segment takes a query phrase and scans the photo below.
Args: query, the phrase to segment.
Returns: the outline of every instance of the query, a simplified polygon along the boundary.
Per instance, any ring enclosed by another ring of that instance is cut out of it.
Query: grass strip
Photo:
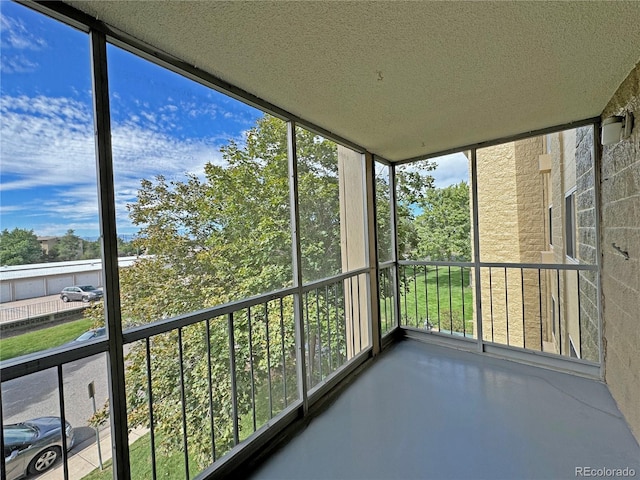
[[[130,470],[132,479],[152,479],[152,474],[150,433],[147,433],[134,442],[130,446]],[[156,456],[156,466],[157,478],[175,479],[176,478],[184,478],[185,474],[184,459],[184,453],[177,451],[166,454],[158,452]],[[112,461],[108,460],[104,464],[103,470],[95,469],[87,475],[83,477],[83,480],[112,480],[113,476],[112,469]],[[190,468],[194,473],[198,470],[194,462],[190,459]],[[156,438],[156,447],[158,444],[158,438]],[[191,476],[195,476],[192,472]]]
[[[62,345],[77,338],[82,333],[92,328],[92,319],[81,319],[62,324],[25,333],[11,337],[2,339],[0,343],[0,361],[6,360],[23,355],[40,351]]]

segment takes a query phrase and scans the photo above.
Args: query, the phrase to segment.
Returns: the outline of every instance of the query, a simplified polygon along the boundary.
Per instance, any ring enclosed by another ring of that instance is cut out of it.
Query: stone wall
[[[576,147],[575,151],[576,165],[576,197],[577,219],[577,257],[581,264],[590,264],[595,265],[597,261],[596,250],[596,213],[595,204],[596,198],[595,187],[593,127],[588,126],[576,129]],[[597,301],[597,276],[596,272],[580,271],[579,276],[580,314],[580,330],[579,345],[581,358],[599,363],[599,319]]]
[[[596,208],[593,136],[593,128],[588,126],[554,133],[547,136],[549,153],[551,157],[550,183],[552,211],[552,242],[553,262],[557,264],[596,264]],[[571,355],[571,345],[579,357],[595,362],[599,362],[597,283],[597,273],[588,271],[560,271],[548,270],[547,275],[549,289],[546,296],[555,300],[555,312],[548,311],[553,323],[547,340],[553,342],[556,354]],[[567,251],[567,223],[567,196],[573,192],[575,196],[575,233],[575,252],[570,258]]]
[[[613,145],[603,147],[601,166],[602,183],[601,188],[602,215],[601,224],[602,260],[603,320],[605,379],[620,409],[625,416],[636,438],[640,441],[640,126],[640,63],[621,85],[603,112],[603,118],[629,110],[634,113],[636,123],[631,138]]]

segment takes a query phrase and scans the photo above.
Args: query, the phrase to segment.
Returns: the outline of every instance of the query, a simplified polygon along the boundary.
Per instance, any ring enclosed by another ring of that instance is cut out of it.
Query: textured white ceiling
[[[354,2],[306,1],[295,2],[149,1],[66,1],[73,6],[145,42],[393,161],[599,115],[621,82],[640,59],[640,2]]]

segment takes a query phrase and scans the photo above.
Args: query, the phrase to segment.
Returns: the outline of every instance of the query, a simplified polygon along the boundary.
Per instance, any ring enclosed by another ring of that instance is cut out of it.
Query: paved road
[[[108,396],[106,354],[100,354],[89,358],[67,364],[63,368],[63,385],[65,401],[65,417],[76,429],[78,443],[95,435],[94,429],[86,428],[87,421],[93,413],[91,401],[88,396],[87,385],[94,380],[97,408],[101,406]],[[59,416],[58,383],[56,369],[50,369],[24,377],[2,383],[2,395],[3,423],[14,423],[41,416]]]

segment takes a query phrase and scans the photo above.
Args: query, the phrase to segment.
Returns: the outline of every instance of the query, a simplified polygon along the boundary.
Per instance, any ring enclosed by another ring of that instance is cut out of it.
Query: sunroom
[[[43,478],[560,478],[582,476],[630,476],[640,472],[640,328],[640,136],[632,121],[640,110],[640,5],[635,3],[201,2],[71,2],[14,2],[3,6],[2,144],[4,224],[45,229],[25,212],[36,205],[57,215],[60,231],[96,224],[105,298],[82,311],[91,328],[107,327],[107,336],[84,342],[74,342],[1,361],[3,426],[46,415],[71,422],[80,442],[73,446],[59,440]],[[17,465],[18,453],[8,452],[3,438],[2,478],[15,479],[20,472],[39,473],[37,459]],[[118,258],[131,243],[138,259],[120,268]],[[23,395],[25,385],[46,385],[38,399]],[[98,451],[99,465],[79,461],[88,450]],[[40,188],[48,197],[26,198],[27,186]]]

